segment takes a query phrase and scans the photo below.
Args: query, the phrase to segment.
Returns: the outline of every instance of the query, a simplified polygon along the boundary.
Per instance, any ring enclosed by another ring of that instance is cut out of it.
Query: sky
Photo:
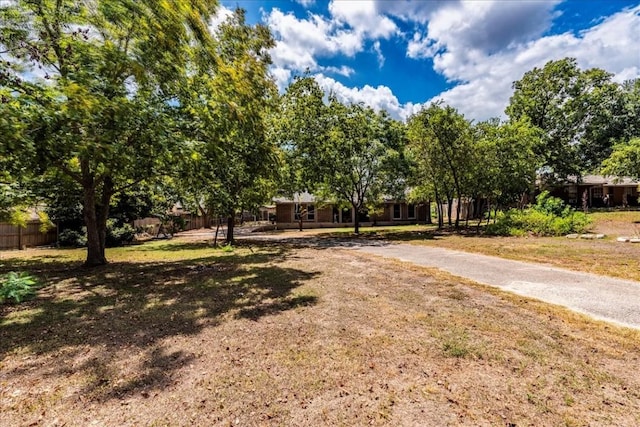
[[[285,0],[273,1],[245,0],[222,0],[219,15],[223,16],[236,7],[246,9],[248,23],[268,25],[276,41],[271,53],[273,63],[271,72],[282,92],[294,76],[309,72],[327,92],[331,91],[344,102],[362,102],[378,110],[385,109],[395,118],[404,120],[423,106],[439,100],[458,109],[466,118],[477,121],[495,117],[505,118],[504,111],[512,94],[512,83],[522,78],[524,73],[549,61],[573,56],[582,69],[597,67],[612,73],[616,82],[640,77],[640,1],[610,0],[387,0]]]

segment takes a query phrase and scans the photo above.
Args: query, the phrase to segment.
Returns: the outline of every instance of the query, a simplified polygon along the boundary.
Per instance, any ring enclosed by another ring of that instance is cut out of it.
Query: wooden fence
[[[56,242],[57,238],[56,228],[54,228],[44,233],[39,230],[41,223],[36,220],[34,221],[29,221],[26,228],[19,227],[6,223],[0,223],[0,249],[15,249],[52,244]]]

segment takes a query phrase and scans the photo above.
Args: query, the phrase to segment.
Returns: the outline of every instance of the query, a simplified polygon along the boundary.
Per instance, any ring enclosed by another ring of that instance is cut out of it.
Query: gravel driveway
[[[354,245],[351,249],[388,258],[393,258],[423,266],[439,268],[454,275],[554,304],[560,305],[596,318],[629,327],[640,329],[640,282],[617,279],[591,274],[571,271],[544,265],[508,260],[501,258],[445,249],[405,244],[389,244],[385,245]]]

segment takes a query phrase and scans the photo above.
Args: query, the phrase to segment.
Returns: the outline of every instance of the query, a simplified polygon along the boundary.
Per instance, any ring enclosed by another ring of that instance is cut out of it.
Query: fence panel
[[[0,249],[18,249],[22,247],[29,247],[46,245],[55,243],[57,238],[56,232],[55,228],[44,233],[39,230],[41,224],[40,221],[29,221],[25,229],[6,223],[0,223]]]

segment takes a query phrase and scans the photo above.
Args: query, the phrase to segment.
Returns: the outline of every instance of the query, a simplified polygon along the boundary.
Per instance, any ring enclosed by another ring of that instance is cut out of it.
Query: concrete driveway
[[[508,260],[501,258],[439,248],[405,244],[394,244],[372,245],[351,245],[351,249],[388,258],[392,258],[422,266],[439,268],[454,275],[554,304],[560,305],[595,318],[640,330],[640,282],[617,279],[591,274],[571,271],[544,265]]]

